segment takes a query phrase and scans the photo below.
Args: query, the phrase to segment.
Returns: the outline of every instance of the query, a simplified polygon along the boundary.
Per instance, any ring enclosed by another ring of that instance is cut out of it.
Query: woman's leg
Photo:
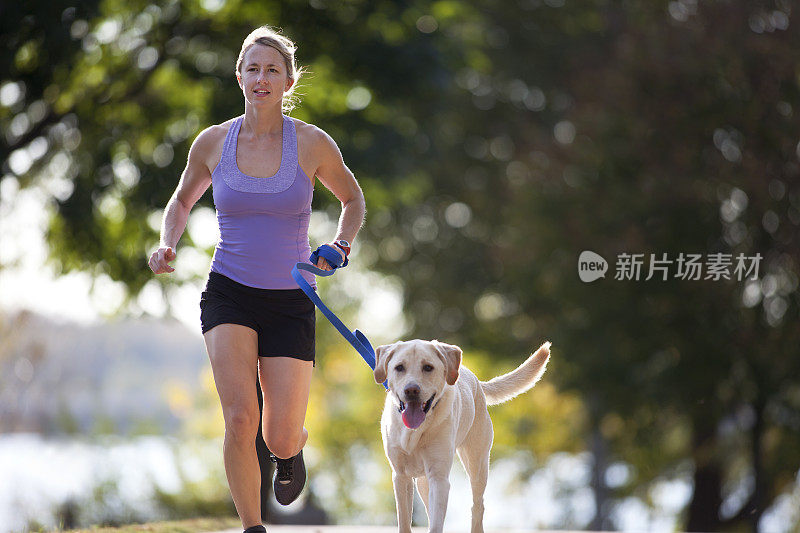
[[[264,400],[263,425],[263,434],[268,447],[273,454],[281,459],[288,459],[298,454],[307,441],[308,434],[303,426],[308,404],[313,366],[312,362],[286,357],[259,357],[259,376]]]
[[[260,502],[260,472],[255,447],[259,421],[259,411],[256,386],[257,366],[257,333],[250,328],[235,324],[221,324],[208,331],[204,335],[216,386],[221,402],[225,426],[225,433],[223,450],[225,467],[231,494],[244,528],[261,525]]]

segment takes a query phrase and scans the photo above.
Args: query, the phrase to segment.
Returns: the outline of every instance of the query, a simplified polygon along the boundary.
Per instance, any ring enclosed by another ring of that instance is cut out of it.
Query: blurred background
[[[548,372],[533,391],[491,412],[497,431],[487,498],[486,527],[787,532],[800,529],[800,333],[798,279],[800,252],[800,43],[796,1],[420,0],[164,0],[28,0],[0,6],[0,531],[233,514],[221,459],[222,419],[200,332],[198,303],[218,234],[210,190],[195,207],[179,247],[176,273],[154,278],[145,260],[157,243],[161,215],[184,167],[189,146],[201,129],[243,113],[243,100],[233,74],[242,38],[260,24],[276,25],[298,43],[297,61],[308,69],[293,116],[318,125],[334,137],[365,192],[368,212],[351,267],[319,284],[324,300],[376,344],[417,337],[459,344],[469,367],[485,380],[513,368],[546,339],[554,343]],[[393,524],[394,502],[378,424],[385,394],[359,356],[319,315],[316,369],[308,415],[310,483],[303,499],[272,518],[350,524]],[[312,247],[332,239],[340,205],[324,187],[317,187],[311,229]],[[453,471],[447,528],[468,529],[469,488],[459,464]],[[604,279],[582,282],[577,258],[590,250],[609,262]],[[620,270],[626,255],[641,254],[641,272]],[[699,258],[700,273],[685,275],[688,257]],[[414,520],[426,523],[419,504]]]

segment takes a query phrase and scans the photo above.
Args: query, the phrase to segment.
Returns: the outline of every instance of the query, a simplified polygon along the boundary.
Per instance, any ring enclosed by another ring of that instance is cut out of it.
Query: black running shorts
[[[220,324],[239,324],[253,329],[258,334],[258,356],[263,357],[285,356],[306,361],[315,361],[315,305],[301,289],[263,289],[246,286],[216,272],[210,272],[207,284],[200,301],[202,333],[205,333]]]

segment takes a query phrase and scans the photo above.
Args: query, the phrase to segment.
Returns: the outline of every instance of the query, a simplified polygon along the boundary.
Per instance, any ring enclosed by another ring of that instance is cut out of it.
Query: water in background
[[[126,440],[111,438],[90,442],[71,439],[46,439],[34,434],[0,435],[0,532],[21,531],[33,526],[58,527],[63,521],[63,513],[71,513],[80,524],[136,522],[163,518],[164,514],[154,499],[154,492],[179,493],[187,482],[196,482],[217,474],[221,467],[220,442],[192,443],[190,448],[182,448],[175,438],[150,436]]]
[[[172,437],[149,436],[130,439],[111,438],[92,442],[70,439],[48,440],[33,434],[0,435],[0,533],[24,530],[31,526],[58,527],[65,511],[75,513],[79,524],[138,522],[165,519],[165,514],[154,496],[156,492],[179,493],[186,484],[211,479],[226,491],[220,440],[184,444]],[[543,467],[532,471],[532,476],[521,476],[521,472],[531,472],[532,458],[524,454],[493,462],[486,495],[486,528],[550,528],[587,525],[593,514],[593,500],[588,484],[590,473],[589,456],[561,454],[551,457]],[[620,518],[623,529],[674,531],[677,514],[690,495],[687,483],[678,483],[663,492],[655,512],[636,500],[626,501]],[[388,524],[394,523],[394,509],[375,509],[377,486],[385,487],[391,472],[384,458],[359,457],[357,474],[361,497],[355,499],[363,510],[338,519],[344,523],[364,523],[367,516]],[[469,514],[454,510],[469,510],[472,502],[468,479],[458,463],[451,473],[451,489],[446,527],[451,530],[469,530]],[[314,472],[314,449],[307,453],[311,472],[310,486],[320,505],[327,510],[336,509],[338,488],[334,477],[323,472]],[[424,511],[417,497],[415,515],[419,523],[425,523]],[[303,503],[297,502],[285,510],[291,512]]]
[[[173,437],[146,436],[129,439],[112,438],[90,441],[71,439],[48,439],[32,434],[0,435],[0,533],[23,531],[32,527],[57,528],[63,520],[64,512],[72,512],[81,526],[102,523],[129,523],[159,520],[167,517],[155,493],[180,494],[189,484],[208,483],[219,499],[228,499],[219,440],[185,443]],[[485,528],[490,529],[578,529],[587,526],[595,511],[590,487],[590,455],[556,454],[535,469],[533,458],[526,452],[512,457],[493,461],[485,498]],[[332,474],[315,470],[317,452],[309,447],[307,457],[311,474],[309,483],[318,503],[341,523],[360,524],[395,524],[393,499],[384,494],[391,471],[384,457],[364,456],[364,450],[353,449],[359,490],[353,501],[361,508],[336,514],[339,485]],[[672,480],[657,484],[648,495],[656,506],[650,509],[639,498],[631,497],[618,502],[614,511],[614,520],[620,530],[666,532],[676,531],[679,515],[692,493],[688,480]],[[457,463],[451,472],[451,490],[445,528],[451,531],[468,531],[470,524],[471,491],[464,469]],[[800,494],[799,482],[794,491],[778,502],[762,519],[761,530],[770,533],[789,532],[795,502]],[[414,515],[417,523],[426,524],[424,510],[417,495]],[[282,511],[290,513],[303,506],[302,498]]]

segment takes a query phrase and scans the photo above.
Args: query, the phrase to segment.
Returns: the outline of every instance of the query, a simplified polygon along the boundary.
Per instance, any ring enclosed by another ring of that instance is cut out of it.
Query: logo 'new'
[[[608,263],[603,257],[596,253],[588,250],[581,253],[578,260],[578,273],[582,282],[591,282],[604,277],[608,269]]]

